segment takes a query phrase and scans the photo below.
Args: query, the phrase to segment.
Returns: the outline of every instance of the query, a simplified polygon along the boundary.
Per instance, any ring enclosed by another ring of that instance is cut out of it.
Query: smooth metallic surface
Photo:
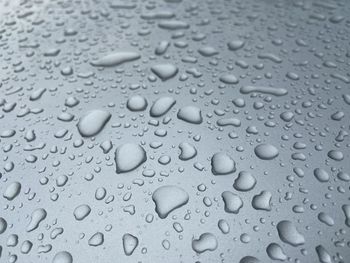
[[[225,0],[94,1],[42,0],[0,0],[0,262],[38,263],[129,262],[235,262],[239,263],[266,262],[293,262],[350,263],[350,164],[349,160],[350,90],[349,1]]]

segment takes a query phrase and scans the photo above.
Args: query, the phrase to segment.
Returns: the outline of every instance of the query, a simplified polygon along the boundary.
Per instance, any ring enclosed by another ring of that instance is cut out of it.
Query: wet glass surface
[[[350,1],[205,0],[72,1],[64,0],[0,0],[0,146],[1,150],[0,185],[0,262],[43,262],[58,263],[101,262],[229,262],[246,263],[269,262],[295,262],[350,263],[350,165],[349,161],[350,69]]]

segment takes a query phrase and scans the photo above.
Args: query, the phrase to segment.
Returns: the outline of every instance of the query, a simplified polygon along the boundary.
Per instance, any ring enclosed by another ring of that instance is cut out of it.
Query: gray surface
[[[338,179],[337,174],[341,171],[349,174],[349,124],[350,104],[349,1],[178,1],[126,1],[128,7],[120,2],[92,1],[7,1],[0,0],[0,19],[0,99],[7,100],[0,114],[1,154],[0,215],[7,223],[7,228],[0,236],[2,262],[40,262],[69,263],[52,259],[61,251],[68,251],[75,262],[239,262],[244,256],[252,256],[263,262],[274,262],[265,249],[272,243],[277,243],[288,257],[287,262],[350,262],[350,236],[343,205],[349,205],[349,181]],[[88,111],[101,109],[111,114],[109,121],[100,127],[98,120],[88,120],[87,125],[98,134],[94,137],[82,137],[77,128],[78,122]],[[147,158],[137,149],[121,158],[132,162],[123,166],[132,171],[116,173],[115,150],[125,143],[140,144]],[[99,59],[113,52],[137,52],[141,56],[110,67],[95,67]],[[294,247],[278,234],[278,225],[284,227],[289,220],[306,241]],[[166,96],[174,98],[177,103],[161,117],[150,117],[150,109],[156,99]],[[234,188],[233,184],[240,171],[249,171],[257,180],[253,189],[243,192]],[[243,200],[243,207],[236,213],[228,213],[221,195],[228,190]],[[270,211],[254,209],[251,199],[262,191],[268,191],[272,195]],[[161,218],[155,211],[154,190],[167,185],[173,185],[167,196],[157,195],[158,201],[169,215]],[[257,158],[254,148],[263,143],[271,144],[278,149],[278,157]],[[147,99],[147,109],[136,112],[127,108],[127,99],[138,94]],[[34,231],[27,232],[32,212],[38,208],[45,209],[47,216]],[[247,86],[288,90],[288,94],[279,96],[258,92],[244,93]],[[193,158],[184,161],[179,158],[181,143],[190,143],[198,151]],[[218,164],[225,175],[213,175],[211,159],[215,153],[225,153],[228,157]],[[172,63],[178,70],[162,80],[153,67]],[[11,201],[2,196],[12,182],[20,182],[20,193]],[[83,204],[89,205],[92,211],[82,220],[75,220],[74,209]],[[128,257],[124,252],[122,239],[126,233],[125,239],[135,243],[131,235],[138,239],[137,247]],[[192,124],[176,113],[185,106],[195,106],[201,110],[202,120],[191,110],[185,114]],[[187,23],[182,29],[170,30],[161,28],[169,19]],[[169,41],[170,45],[163,55],[154,54],[160,41]],[[330,177],[322,182],[313,175],[316,168],[324,169]],[[224,84],[219,78],[228,73],[240,80],[235,84]],[[89,239],[98,232],[104,235],[104,243],[93,246]],[[316,249],[321,244],[332,261],[321,261]],[[195,240],[204,233],[217,240],[198,245]],[[327,156],[330,150],[341,151],[344,159],[336,161]],[[34,244],[28,255],[21,252],[21,246],[26,239]],[[228,42],[242,40],[245,45],[237,50],[228,49]],[[104,200],[96,200],[95,193],[100,186],[108,191]],[[230,227],[229,233],[223,234],[217,225],[224,218]],[[327,225],[318,219],[321,212],[331,217],[335,224]],[[68,97],[76,97],[81,102],[72,108],[64,105]],[[197,51],[205,46],[217,50],[211,57]],[[105,154],[99,144],[110,140],[114,147]],[[234,125],[218,126],[217,120],[235,118]],[[35,140],[28,142],[24,136],[31,128],[36,133]],[[293,120],[285,121],[279,115],[285,111],[294,113]],[[64,112],[75,115],[71,121],[57,119]],[[34,101],[29,98],[40,89],[46,89],[42,96]],[[53,239],[51,232],[61,227],[64,232]],[[61,50],[57,56],[44,56],[51,49]],[[243,98],[246,104],[240,108],[232,100]],[[63,128],[68,133],[61,139],[54,135]],[[13,234],[18,235],[18,244],[12,247],[10,243]],[[177,221],[184,230],[178,233],[172,225]],[[3,138],[7,130],[17,131],[14,136]],[[72,67],[72,75],[61,74],[66,67]],[[301,167],[305,176],[298,176],[293,169]],[[21,117],[21,112],[28,108],[35,112]],[[212,249],[198,254],[199,245]],[[188,56],[196,58],[193,64],[184,61]],[[304,209],[302,213],[294,212],[296,204]],[[295,153],[302,153],[305,160],[297,160]],[[151,148],[154,142],[161,142],[161,148]],[[64,174],[68,179],[64,185],[59,186]],[[26,149],[39,145],[43,146],[31,152]],[[188,72],[194,69],[202,74],[196,76]],[[162,16],[145,19],[150,13]],[[156,174],[152,177],[147,177],[151,168]],[[200,185],[206,185],[206,191],[200,191]],[[182,190],[189,195],[188,203]],[[132,205],[136,211],[128,214]]]

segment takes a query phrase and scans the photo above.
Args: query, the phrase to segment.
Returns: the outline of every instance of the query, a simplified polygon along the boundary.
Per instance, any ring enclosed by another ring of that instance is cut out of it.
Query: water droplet
[[[85,204],[84,204],[82,205],[81,205],[75,208],[74,213],[73,213],[76,220],[80,221],[84,219],[90,214],[91,210],[90,206],[89,206]]]
[[[159,65],[154,65],[151,69],[153,73],[159,77],[162,81],[165,81],[174,77],[178,72],[178,68],[172,64],[157,64]]]
[[[90,62],[93,66],[110,67],[120,65],[124,63],[136,60],[140,58],[142,56],[141,55],[135,52],[128,51],[125,51],[121,52],[116,52],[105,56],[95,61]]]
[[[218,242],[216,237],[211,233],[204,233],[200,235],[198,239],[193,239],[192,242],[192,246],[193,250],[197,253],[202,253],[206,251],[212,251],[216,250],[218,246]]]
[[[261,144],[257,146],[256,146],[254,150],[255,153],[257,157],[263,160],[271,160],[275,158],[279,155],[279,153],[278,149],[274,146],[270,144]]]
[[[246,171],[241,171],[238,176],[235,180],[233,186],[236,190],[241,191],[249,191],[253,189],[257,182],[254,176],[250,173]]]
[[[3,195],[3,197],[10,201],[14,199],[20,193],[21,189],[21,184],[18,182],[14,182],[10,184],[9,184],[6,189]]]
[[[147,160],[146,152],[140,145],[132,143],[127,143],[117,147],[115,154],[116,172],[119,173],[123,173],[131,171],[137,168],[138,167]]]
[[[61,251],[57,253],[56,254],[53,259],[52,262],[53,263],[73,263],[73,258],[71,254],[69,252],[65,251]]]
[[[161,97],[155,101],[150,110],[150,115],[153,117],[159,117],[167,113],[172,107],[176,102],[172,97]]]
[[[138,245],[139,242],[137,237],[134,236],[128,233],[126,234],[124,234],[122,239],[123,243],[123,247],[125,255],[129,256],[132,255],[132,254]]]
[[[201,124],[203,120],[202,116],[201,111],[198,107],[192,106],[185,106],[178,111],[177,116],[180,119],[189,123],[194,124]]]
[[[101,110],[92,110],[94,111],[90,111],[83,116],[79,121],[77,125],[79,133],[84,137],[89,137],[94,136],[101,132],[104,127],[111,117],[111,114],[105,111]]]
[[[127,108],[131,111],[142,111],[146,109],[148,104],[146,99],[144,97],[137,95],[134,96],[128,99],[127,104]]]
[[[156,189],[153,194],[152,198],[156,206],[155,210],[160,218],[164,219],[165,218],[174,210],[183,206],[188,203],[189,197],[189,196],[187,192],[181,188],[173,185],[166,185],[168,186],[163,186]]]
[[[214,154],[211,159],[212,173],[215,175],[224,175],[232,173],[236,171],[236,164],[234,160],[229,156],[225,153],[220,153],[220,152]]]
[[[284,221],[280,221],[277,225],[277,228],[280,239],[284,242],[293,246],[297,246],[302,245],[305,243],[305,239],[303,235],[299,233],[295,226],[294,227],[293,223],[287,220],[282,220]]]
[[[283,261],[287,260],[287,257],[281,246],[276,243],[270,243],[266,249],[266,251],[269,257],[274,260],[278,260]]]
[[[240,209],[243,207],[243,202],[241,198],[237,195],[229,191],[224,191],[221,196],[224,202],[225,208],[224,208],[227,213],[231,213],[238,214]]]
[[[40,223],[46,218],[47,214],[46,210],[42,208],[37,208],[39,209],[34,210],[31,215],[31,219],[26,229],[28,233],[38,228]]]
[[[104,242],[104,234],[100,232],[97,232],[93,235],[92,235],[88,241],[89,246],[94,246],[94,247],[102,245]]]

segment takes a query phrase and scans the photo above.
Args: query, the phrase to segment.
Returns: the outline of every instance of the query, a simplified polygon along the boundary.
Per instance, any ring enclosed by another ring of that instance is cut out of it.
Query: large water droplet
[[[137,168],[138,167],[147,160],[146,152],[145,151],[140,145],[132,143],[127,143],[117,147],[115,154],[116,172],[119,173],[123,173],[131,171]]]
[[[218,242],[215,236],[211,233],[202,233],[198,239],[193,239],[192,242],[192,247],[194,251],[198,253],[202,253],[206,251],[212,251],[216,250],[218,246]]]
[[[211,159],[212,173],[215,175],[224,175],[232,173],[236,171],[236,164],[234,160],[229,156],[225,153],[223,153],[219,152],[214,154]]]
[[[161,97],[155,101],[150,110],[150,115],[153,117],[159,117],[163,115],[168,112],[171,108],[176,102],[174,98],[170,97]]]
[[[192,106],[185,106],[178,111],[177,116],[180,119],[193,124],[198,124],[202,123],[203,119],[202,116],[201,111],[198,107]]]
[[[90,63],[94,66],[98,66],[107,67],[116,66],[121,64],[139,59],[141,57],[140,54],[139,54],[135,52],[126,51],[124,52],[118,52],[107,55],[95,61],[93,61]]]
[[[103,110],[92,110],[94,111],[90,111],[83,116],[79,121],[77,125],[79,133],[84,137],[89,137],[94,136],[101,132],[101,131],[104,127],[111,117],[111,114]]]
[[[9,184],[6,189],[3,195],[3,197],[10,201],[14,199],[20,192],[21,188],[21,184],[18,182],[14,182],[10,184]]]
[[[271,160],[277,157],[279,153],[278,149],[274,146],[270,144],[261,144],[257,146],[256,146],[254,150],[255,153],[257,157],[263,160]]]
[[[132,255],[132,254],[138,245],[139,242],[137,237],[134,236],[128,233],[126,234],[124,234],[122,239],[123,243],[123,247],[125,255],[129,256]]]
[[[172,64],[160,64],[156,65],[151,68],[152,72],[156,75],[163,81],[165,81],[169,79],[174,77],[178,72],[178,68]]]
[[[221,196],[224,202],[225,208],[224,208],[227,213],[231,213],[238,214],[239,210],[243,207],[243,202],[241,198],[237,195],[229,191],[224,191]]]
[[[282,220],[284,221],[280,221],[277,225],[277,228],[280,239],[284,242],[293,246],[297,246],[302,245],[305,243],[305,239],[303,235],[299,233],[295,226],[294,227],[293,223],[287,220]]]
[[[61,251],[57,253],[56,254],[53,259],[52,262],[53,263],[73,263],[73,258],[71,254],[69,252],[65,251]]]
[[[166,185],[168,186],[163,186],[156,189],[153,194],[152,198],[156,206],[156,211],[160,218],[164,219],[165,218],[173,211],[178,208],[187,204],[188,200],[189,200],[189,196],[187,192],[181,188],[173,185]]]

